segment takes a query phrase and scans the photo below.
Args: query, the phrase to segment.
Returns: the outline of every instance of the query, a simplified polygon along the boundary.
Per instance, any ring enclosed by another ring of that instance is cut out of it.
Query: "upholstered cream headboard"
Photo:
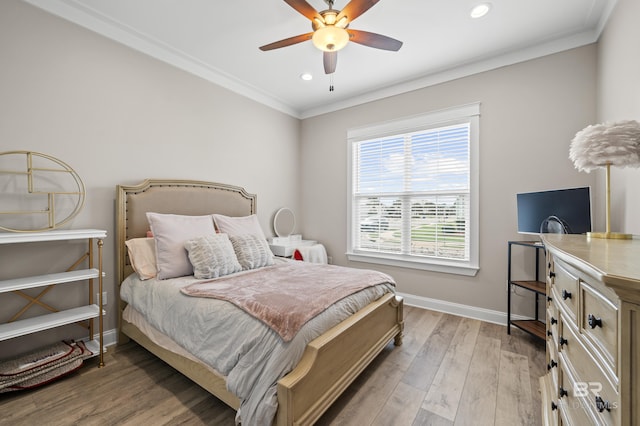
[[[116,185],[117,199],[116,229],[117,233],[117,278],[119,284],[133,271],[128,260],[125,241],[132,238],[145,237],[149,228],[146,216],[146,212],[168,213],[186,215],[203,215],[216,213],[231,216],[245,216],[256,213],[256,207],[257,195],[248,193],[241,187],[217,183],[199,181],[179,180],[148,179],[137,185]]]

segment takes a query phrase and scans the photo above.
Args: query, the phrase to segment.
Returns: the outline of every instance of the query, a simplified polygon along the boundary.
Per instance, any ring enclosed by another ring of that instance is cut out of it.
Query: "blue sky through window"
[[[360,172],[357,190],[358,194],[384,194],[406,192],[466,192],[469,188],[469,124],[463,124],[360,142],[357,155]]]

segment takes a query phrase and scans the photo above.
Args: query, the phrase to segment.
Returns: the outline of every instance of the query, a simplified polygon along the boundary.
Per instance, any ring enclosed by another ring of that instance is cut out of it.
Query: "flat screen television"
[[[527,234],[554,233],[584,234],[591,231],[592,225],[590,187],[575,188],[525,193],[517,193],[517,206],[518,232]]]

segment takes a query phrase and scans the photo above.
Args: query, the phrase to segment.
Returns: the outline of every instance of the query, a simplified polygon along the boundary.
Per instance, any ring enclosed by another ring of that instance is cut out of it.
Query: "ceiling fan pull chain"
[[[330,82],[329,91],[332,92],[334,91],[333,78],[333,73],[329,75],[330,78]]]

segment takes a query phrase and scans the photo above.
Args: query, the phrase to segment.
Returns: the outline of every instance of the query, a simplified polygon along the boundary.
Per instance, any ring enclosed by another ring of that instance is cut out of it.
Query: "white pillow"
[[[131,266],[138,275],[141,280],[146,280],[155,277],[157,274],[155,242],[153,238],[135,238],[125,241]]]
[[[232,217],[219,214],[213,214],[212,216],[217,228],[221,233],[225,233],[229,235],[229,237],[233,236],[246,235],[248,234],[257,235],[266,240],[265,234],[264,233],[255,214],[242,217]]]
[[[190,240],[185,243],[189,259],[193,267],[195,279],[209,279],[241,271],[242,267],[239,263],[229,238],[226,234],[215,234],[205,236]]]
[[[265,239],[253,234],[245,234],[247,235],[229,236],[238,261],[244,270],[253,269],[274,264],[273,255]]]
[[[147,212],[147,218],[156,243],[157,279],[164,279],[192,275],[193,269],[184,246],[185,242],[198,237],[215,234],[215,229],[210,215],[202,216],[189,216]]]

